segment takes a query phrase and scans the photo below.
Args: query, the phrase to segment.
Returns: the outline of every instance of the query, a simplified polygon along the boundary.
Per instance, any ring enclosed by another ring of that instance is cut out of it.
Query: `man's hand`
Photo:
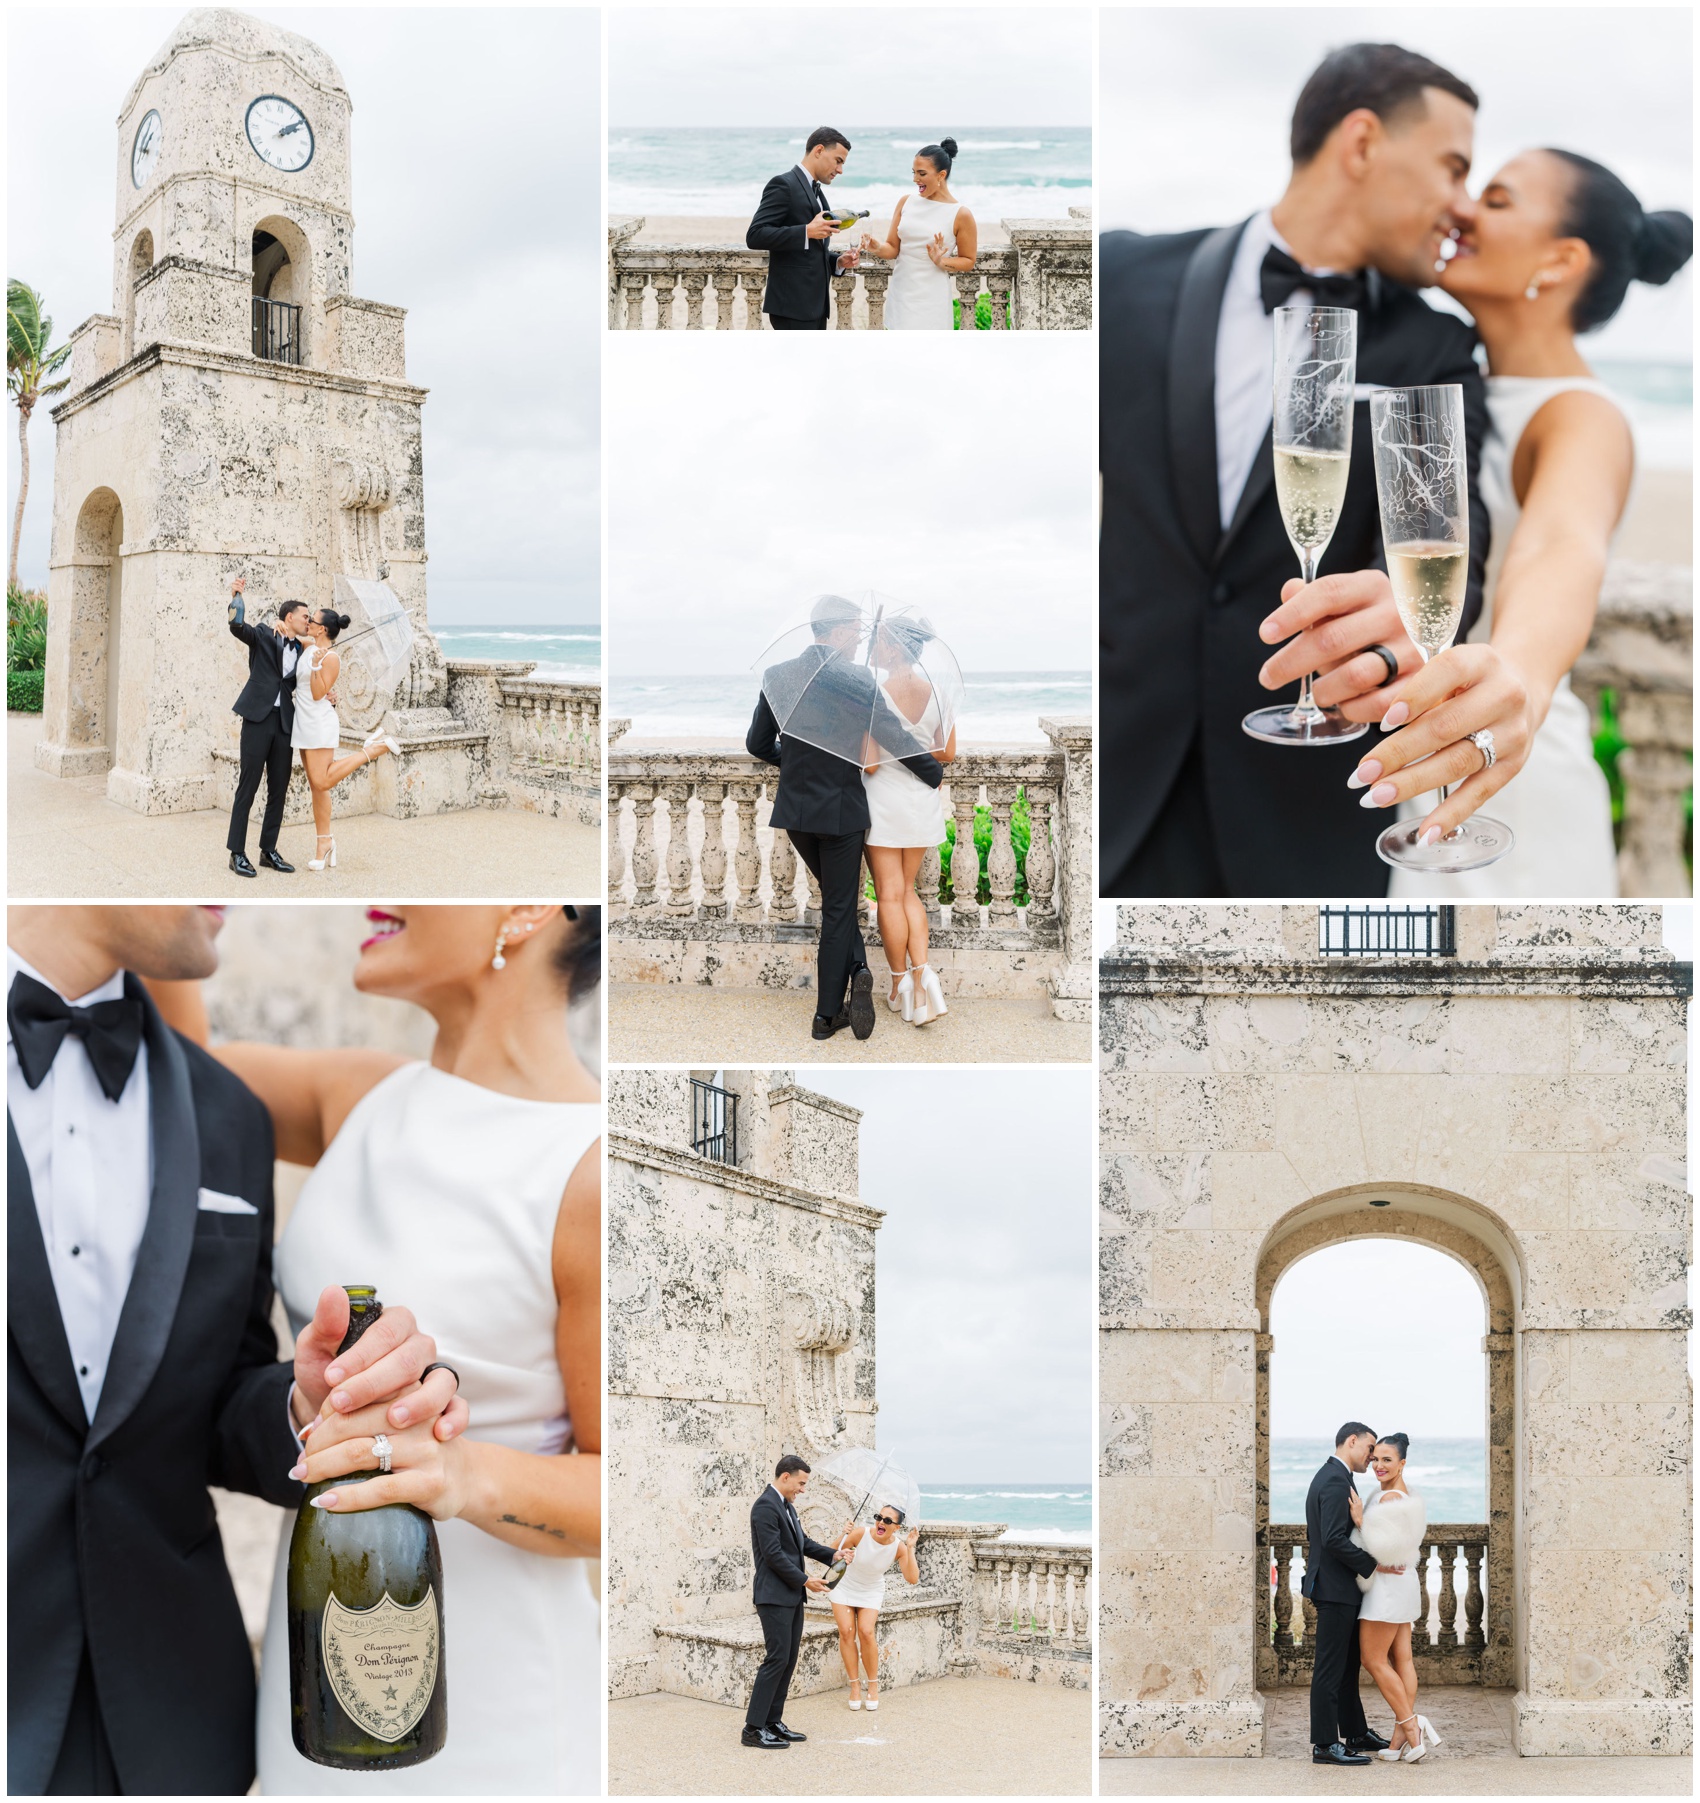
[[[233,582],[231,591],[233,595],[238,595],[244,592],[245,588],[245,578],[237,577]]]
[[[1376,1568],[1377,1572],[1392,1575],[1402,1575],[1406,1569],[1404,1565],[1392,1566],[1378,1564]]]
[[[825,1592],[828,1588],[824,1581],[817,1578],[810,1577],[805,1580],[807,1590],[813,1592]]]
[[[822,210],[806,226],[806,237],[815,241],[829,239],[838,229],[835,223]]]
[[[333,1284],[321,1292],[313,1318],[297,1339],[295,1358],[295,1399],[291,1407],[298,1427],[319,1414],[348,1416],[371,1405],[389,1403],[385,1418],[393,1428],[437,1420],[439,1440],[463,1430],[469,1417],[453,1374],[446,1369],[433,1372],[421,1385],[422,1372],[437,1359],[435,1341],[418,1331],[411,1310],[390,1306],[345,1354],[337,1354],[349,1320],[349,1302],[345,1290]]]
[[[1307,586],[1295,577],[1283,585],[1281,605],[1262,622],[1258,634],[1268,644],[1289,640],[1269,658],[1259,673],[1260,685],[1270,689],[1290,687],[1309,673],[1319,674],[1312,691],[1318,706],[1339,708],[1349,720],[1378,721],[1387,703],[1378,690],[1388,677],[1384,661],[1366,648],[1381,643],[1397,656],[1401,676],[1422,666],[1420,654],[1403,629],[1385,572],[1371,570],[1326,576]]]

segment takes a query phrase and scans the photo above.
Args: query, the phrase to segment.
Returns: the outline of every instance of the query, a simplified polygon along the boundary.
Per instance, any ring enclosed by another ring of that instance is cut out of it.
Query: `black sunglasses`
[[[879,1525],[885,1525],[889,1527],[896,1527],[900,1525],[899,1521],[895,1518],[891,1518],[882,1516],[875,1516],[875,1522]]]

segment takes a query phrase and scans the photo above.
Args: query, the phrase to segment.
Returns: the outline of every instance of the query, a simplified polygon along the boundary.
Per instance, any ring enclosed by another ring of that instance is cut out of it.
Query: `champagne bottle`
[[[377,1476],[373,1470],[310,1485],[293,1530],[286,1578],[293,1744],[304,1757],[323,1765],[362,1772],[414,1766],[441,1751],[446,1739],[446,1676],[444,1668],[441,1562],[434,1521],[420,1510],[403,1503],[345,1515],[312,1507],[312,1497]],[[338,1353],[345,1353],[383,1310],[372,1286],[347,1286],[351,1321]]]
[[[866,220],[870,215],[869,210],[855,211],[844,209],[833,209],[828,211],[828,217],[834,225],[834,229],[840,232],[849,230],[860,220]]]

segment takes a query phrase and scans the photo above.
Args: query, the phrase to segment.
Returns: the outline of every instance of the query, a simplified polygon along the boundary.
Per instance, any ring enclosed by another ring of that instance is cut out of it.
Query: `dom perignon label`
[[[326,1599],[322,1627],[323,1664],[337,1701],[350,1718],[380,1741],[394,1742],[409,1734],[429,1704],[437,1679],[439,1655],[438,1611],[434,1591],[429,1588],[420,1602],[408,1608],[394,1602],[387,1592],[379,1603],[364,1611],[347,1609],[333,1593]]]

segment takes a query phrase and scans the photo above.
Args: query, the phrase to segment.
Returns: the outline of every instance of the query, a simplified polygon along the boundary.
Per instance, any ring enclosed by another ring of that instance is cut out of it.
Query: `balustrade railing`
[[[1488,1524],[1433,1524],[1427,1530],[1419,1556],[1419,1577],[1427,1607],[1424,1618],[1413,1626],[1412,1649],[1420,1679],[1430,1682],[1481,1683],[1486,1641],[1484,1623],[1488,1587],[1498,1580],[1491,1568]],[[1259,1682],[1291,1685],[1309,1682],[1316,1626],[1315,1607],[1301,1592],[1306,1555],[1306,1528],[1301,1524],[1271,1524],[1265,1532],[1260,1580],[1266,1599],[1258,1656]]]
[[[1092,1556],[1090,1548],[1043,1542],[1028,1543],[994,1540],[973,1543],[973,1570],[980,1636],[1041,1641],[1059,1647],[1090,1647],[1092,1618],[1091,1587]]]
[[[578,789],[600,789],[601,760],[601,691],[599,685],[546,679],[505,677],[500,681],[501,727],[506,739],[509,772],[560,772]]]

